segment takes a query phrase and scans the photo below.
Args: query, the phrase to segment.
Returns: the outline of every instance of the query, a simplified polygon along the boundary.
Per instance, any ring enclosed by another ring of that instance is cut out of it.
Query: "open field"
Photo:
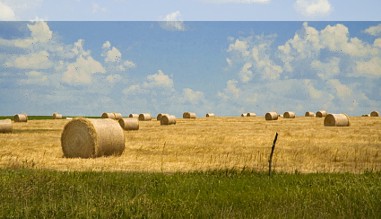
[[[62,129],[68,120],[31,120],[26,123],[13,123],[13,133],[0,134],[0,168],[6,168],[23,167],[41,169],[93,171],[174,172],[203,171],[213,169],[252,169],[258,171],[267,171],[268,166],[267,162],[275,132],[279,134],[274,156],[273,165],[276,171],[289,172],[346,172],[361,173],[365,171],[381,171],[381,118],[368,117],[351,117],[351,127],[323,127],[323,119],[299,117],[295,119],[281,119],[277,121],[267,121],[262,117],[218,117],[216,118],[201,118],[194,120],[188,120],[178,119],[177,124],[170,126],[160,126],[158,121],[140,122],[140,131],[125,131],[125,142],[126,148],[121,157],[105,157],[94,159],[67,159],[63,157],[60,141]]]

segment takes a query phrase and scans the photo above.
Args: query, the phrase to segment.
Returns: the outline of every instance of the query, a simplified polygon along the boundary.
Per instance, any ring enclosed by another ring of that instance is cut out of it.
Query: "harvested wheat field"
[[[239,169],[253,169],[261,171],[267,171],[268,166],[267,162],[275,132],[279,133],[273,160],[273,167],[276,171],[293,172],[350,172],[359,173],[369,170],[381,170],[381,117],[351,117],[351,127],[325,127],[322,118],[299,117],[292,120],[282,119],[275,121],[267,121],[262,117],[243,118],[239,117],[219,117],[212,120],[201,118],[196,120],[178,119],[176,126],[160,126],[160,122],[152,121],[141,123],[139,131],[124,131],[125,139],[125,150],[121,156],[102,157],[93,159],[69,158],[64,158],[60,141],[62,130],[68,121],[62,120],[31,120],[26,123],[13,123],[13,133],[0,133],[0,168],[24,167],[42,169],[67,170],[120,171],[131,171],[168,172],[234,168]]]

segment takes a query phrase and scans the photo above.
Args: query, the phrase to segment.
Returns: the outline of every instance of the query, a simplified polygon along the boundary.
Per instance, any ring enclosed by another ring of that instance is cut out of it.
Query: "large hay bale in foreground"
[[[256,113],[247,113],[246,116],[249,117],[256,117]]]
[[[349,117],[345,114],[329,114],[325,117],[324,122],[324,126],[350,126],[350,124]]]
[[[136,118],[120,118],[122,119],[118,119],[120,120],[118,121],[120,125],[123,129],[128,131],[129,130],[139,130],[139,120]]]
[[[321,110],[317,112],[316,113],[316,117],[321,118],[326,117],[328,113],[326,111],[322,110]]]
[[[28,118],[27,114],[16,114],[14,117],[14,122],[27,122]]]
[[[63,117],[63,115],[58,113],[53,113],[52,118],[55,119],[62,119]]]
[[[206,117],[210,118],[208,117],[215,117],[215,114],[213,113],[207,113],[206,116]]]
[[[67,123],[64,128],[61,137],[61,146],[65,157],[70,158],[90,158],[115,155],[121,155],[125,148],[125,139],[123,130],[117,121],[110,119],[94,119],[76,118]]]
[[[152,119],[151,115],[148,113],[143,113],[138,115],[140,116],[138,117],[139,121],[151,121]]]
[[[305,117],[315,117],[315,113],[313,112],[306,112],[305,115]]]
[[[371,117],[379,117],[379,112],[377,111],[372,111],[370,114]]]
[[[265,114],[265,119],[268,120],[278,120],[278,114],[275,112],[269,112]]]
[[[176,117],[173,115],[163,115],[160,121],[160,125],[175,125],[176,123]]]
[[[159,113],[156,118],[158,122],[159,121],[160,121],[163,115],[168,115],[170,114],[160,113]]]
[[[115,114],[111,112],[112,113],[105,112],[103,113],[102,113],[101,117],[104,118],[115,119]]]
[[[294,112],[292,112],[286,111],[288,112],[284,112],[283,117],[284,118],[295,118],[296,116]]]
[[[183,118],[186,119],[196,119],[197,115],[196,117],[196,113],[190,112],[184,112],[183,114]]]
[[[129,114],[129,118],[139,118],[139,114]]]
[[[10,119],[3,119],[5,120],[0,120],[0,133],[8,133],[12,132],[13,128],[12,120]]]

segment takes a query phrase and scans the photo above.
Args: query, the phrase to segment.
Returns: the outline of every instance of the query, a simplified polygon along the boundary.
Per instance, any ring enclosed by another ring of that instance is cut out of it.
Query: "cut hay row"
[[[207,113],[206,116],[207,118],[211,117],[215,117],[215,114],[213,113]]]
[[[163,115],[168,115],[170,114],[160,113],[159,113],[156,118],[158,122],[159,121],[160,121]]]
[[[296,116],[294,112],[292,112],[286,111],[288,112],[284,112],[283,117],[284,118],[295,118]]]
[[[315,113],[313,112],[306,112],[305,115],[305,117],[315,117]]]
[[[327,116],[327,112],[323,110],[318,111],[316,113],[316,117],[321,118],[326,117]]]
[[[148,113],[143,113],[138,115],[140,116],[138,117],[139,121],[151,121],[152,119],[151,115]]]
[[[53,113],[52,118],[55,119],[62,119],[63,117],[63,115],[58,113]]]
[[[16,114],[14,117],[14,122],[26,122],[28,121],[28,117],[27,114]]]
[[[325,117],[324,122],[324,126],[350,126],[350,124],[349,117],[345,114],[329,114]]]
[[[129,114],[129,118],[139,118],[139,114]]]
[[[139,130],[139,120],[136,118],[122,118],[118,120],[118,121],[120,125],[123,129],[128,131],[133,130]]]
[[[196,113],[190,112],[184,112],[183,114],[183,118],[186,119],[196,119]]]
[[[118,122],[112,119],[94,119],[76,118],[67,123],[64,128],[61,137],[61,144],[64,155],[67,158],[90,158],[115,155],[121,155],[125,148],[125,140],[124,133]]]
[[[12,132],[13,128],[13,125],[11,119],[3,119],[5,120],[0,120],[0,133],[8,133]]]
[[[275,112],[269,112],[265,114],[265,119],[269,121],[272,120],[278,120],[278,114]]]
[[[176,123],[176,117],[173,115],[168,115],[166,114],[162,116],[160,121],[160,125],[175,125]]]
[[[110,112],[112,113],[108,112],[103,112],[105,113],[102,113],[101,117],[104,118],[106,118],[118,120],[122,118],[122,114],[120,113]]]

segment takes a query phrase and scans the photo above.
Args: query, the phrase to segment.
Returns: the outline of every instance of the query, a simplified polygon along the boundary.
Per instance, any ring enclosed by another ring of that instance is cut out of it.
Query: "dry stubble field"
[[[276,171],[291,172],[346,172],[361,173],[365,171],[381,171],[381,118],[371,117],[351,117],[351,127],[324,127],[322,118],[313,118],[299,117],[295,119],[282,119],[275,121],[267,121],[262,117],[218,117],[216,118],[201,118],[194,120],[177,119],[177,125],[167,126],[160,126],[159,121],[140,122],[140,131],[125,131],[125,142],[126,148],[121,157],[105,157],[93,159],[68,159],[63,157],[60,141],[62,129],[68,120],[31,120],[26,123],[13,123],[13,133],[5,134],[0,134],[0,168],[15,168],[22,167],[44,169],[80,171],[84,170],[97,171],[146,171],[150,172],[201,171],[213,169],[252,169],[260,171],[267,171],[268,166],[267,162],[275,132],[279,133],[278,141],[276,146],[273,163]]]

